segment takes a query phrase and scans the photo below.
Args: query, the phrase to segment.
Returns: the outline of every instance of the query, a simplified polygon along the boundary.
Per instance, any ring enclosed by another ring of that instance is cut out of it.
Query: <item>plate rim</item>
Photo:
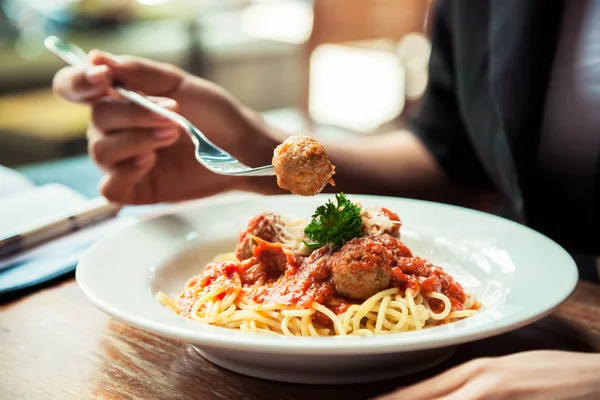
[[[400,353],[458,345],[495,336],[524,327],[549,315],[569,298],[577,287],[579,275],[576,265],[570,254],[555,241],[527,226],[501,216],[478,210],[433,201],[399,197],[355,194],[349,194],[360,201],[364,199],[370,201],[380,199],[388,201],[408,202],[433,207],[442,207],[497,220],[501,223],[508,223],[535,235],[564,252],[571,261],[571,286],[566,279],[562,295],[535,314],[525,318],[521,317],[522,310],[505,318],[503,323],[492,329],[477,329],[473,332],[455,331],[417,336],[416,340],[405,341],[401,338],[420,332],[408,332],[395,335],[383,335],[371,337],[329,337],[317,338],[285,337],[277,338],[266,335],[249,333],[237,336],[219,336],[217,332],[204,331],[200,330],[192,331],[178,327],[173,328],[155,320],[133,316],[108,306],[94,296],[91,289],[82,277],[84,268],[97,249],[116,236],[141,225],[162,218],[217,205],[261,201],[265,199],[303,201],[297,196],[284,194],[266,196],[258,195],[247,198],[207,198],[175,204],[171,207],[135,221],[100,239],[88,249],[78,263],[76,271],[77,284],[87,300],[104,313],[129,326],[164,337],[195,345],[201,348],[206,347],[248,351],[260,353],[276,353],[290,355],[323,355],[324,350],[329,355]],[[316,195],[323,198],[332,198],[333,194],[328,193]],[[357,345],[354,341],[363,341],[362,345]]]

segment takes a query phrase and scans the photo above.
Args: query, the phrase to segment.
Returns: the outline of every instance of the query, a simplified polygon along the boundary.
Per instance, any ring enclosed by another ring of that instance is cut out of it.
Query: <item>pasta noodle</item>
[[[273,214],[262,214],[251,220],[246,231],[241,235],[235,253],[219,254],[200,274],[189,279],[178,297],[172,298],[160,291],[155,297],[162,305],[186,318],[211,325],[248,332],[307,337],[332,336],[369,336],[420,330],[473,316],[479,306],[475,299],[439,267],[412,255],[409,249],[399,241],[398,216],[385,209],[369,208],[362,213],[366,235],[349,241],[339,249],[326,247],[313,251],[300,244],[301,224],[295,220],[291,222]]]
[[[472,316],[476,313],[476,309],[466,309],[458,311],[451,311],[451,302],[447,296],[439,292],[421,293],[393,288],[378,292],[360,304],[353,304],[344,312],[338,315],[316,301],[308,308],[271,304],[256,304],[242,294],[241,278],[234,274],[235,289],[220,300],[219,295],[226,292],[224,288],[213,289],[205,293],[197,287],[198,279],[189,279],[184,291],[198,293],[198,297],[189,313],[177,308],[176,301],[162,292],[157,293],[157,298],[160,303],[171,310],[197,321],[227,328],[237,328],[245,332],[270,333],[288,336],[329,336],[333,334],[341,336],[369,336],[418,330]],[[317,324],[312,317],[317,313],[323,313],[331,322],[333,329]],[[442,312],[433,312],[429,303],[430,298],[442,301],[444,305]],[[218,257],[221,261],[227,258]]]

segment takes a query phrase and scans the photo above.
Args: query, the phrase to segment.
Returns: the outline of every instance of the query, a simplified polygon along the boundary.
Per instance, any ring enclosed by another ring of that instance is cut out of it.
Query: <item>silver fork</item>
[[[251,168],[242,163],[225,151],[215,145],[198,129],[189,121],[181,115],[156,104],[144,96],[119,86],[114,86],[115,91],[125,98],[178,124],[191,138],[195,146],[195,156],[198,162],[214,173],[225,175],[246,176],[270,176],[275,175],[272,165]],[[89,66],[88,55],[80,48],[55,36],[48,36],[44,43],[47,48],[68,64],[75,66]]]

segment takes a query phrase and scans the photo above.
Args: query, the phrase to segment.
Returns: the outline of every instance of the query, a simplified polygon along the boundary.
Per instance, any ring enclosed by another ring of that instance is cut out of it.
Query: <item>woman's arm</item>
[[[370,194],[419,198],[456,204],[479,209],[489,209],[495,200],[495,195],[488,189],[469,188],[455,184],[444,172],[429,150],[417,136],[408,131],[404,130],[380,135],[345,141],[329,141],[325,138],[316,137],[326,149],[331,160],[336,168],[335,187],[328,186],[325,190],[331,192],[343,192],[359,194]],[[245,114],[257,131],[266,138],[264,145],[272,147],[284,140],[289,135],[265,123],[259,115],[250,110],[244,110]],[[283,192],[277,188],[274,178],[248,178],[241,188],[268,194],[278,194]],[[262,163],[269,163],[266,158]]]

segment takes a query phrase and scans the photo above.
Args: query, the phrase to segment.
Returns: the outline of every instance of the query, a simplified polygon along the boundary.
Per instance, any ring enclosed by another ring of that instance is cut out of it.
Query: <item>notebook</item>
[[[68,235],[8,258],[0,258],[0,295],[32,287],[43,283],[74,271],[78,261],[91,245],[103,236],[122,228],[142,218],[187,206],[186,204],[176,205],[157,204],[156,205],[124,207],[117,217],[94,226]],[[16,171],[0,166],[0,235],[10,234],[81,208],[91,199],[73,189],[61,184],[52,183],[38,186]],[[257,196],[253,193],[232,191],[213,196],[224,199]]]
[[[63,237],[17,255],[0,259],[0,294],[26,288],[52,279],[74,270],[78,260],[86,249],[103,235],[134,221],[133,217],[120,217],[70,235]],[[37,186],[23,175],[6,167],[0,166],[0,237],[27,229],[49,220],[56,218],[78,209],[85,205],[90,199],[69,187],[54,183]]]

